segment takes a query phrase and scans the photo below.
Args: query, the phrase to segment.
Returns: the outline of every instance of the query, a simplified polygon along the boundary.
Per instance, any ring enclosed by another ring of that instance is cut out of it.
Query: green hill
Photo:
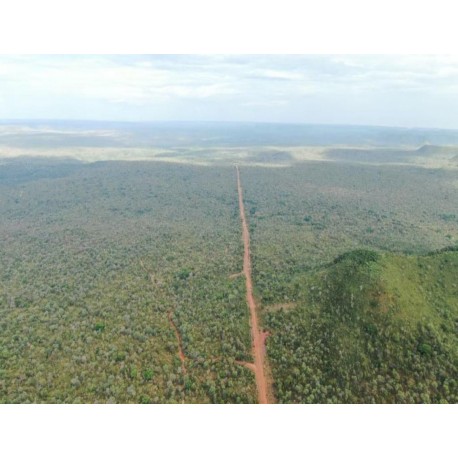
[[[268,343],[268,352],[271,362],[279,402],[343,402],[347,403],[370,402],[384,403],[391,402],[403,403],[444,402],[458,402],[458,249],[451,248],[425,256],[406,256],[362,250],[352,251],[337,258],[333,264],[317,272],[301,275],[293,280],[302,293],[300,303],[284,310],[278,307],[266,314],[265,321],[271,333]]]

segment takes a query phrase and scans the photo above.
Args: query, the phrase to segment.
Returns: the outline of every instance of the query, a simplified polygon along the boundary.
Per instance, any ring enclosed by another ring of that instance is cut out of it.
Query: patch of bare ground
[[[173,320],[172,312],[171,310],[168,312],[168,316],[169,322],[174,330],[176,337],[178,345],[178,355],[180,359],[181,363],[182,371],[183,374],[186,374],[186,370],[185,363],[186,358],[184,353],[183,350],[182,340],[181,335],[174,321]]]
[[[265,363],[264,366],[264,370],[266,381],[266,383],[269,388],[267,392],[267,402],[268,404],[272,404],[276,402],[273,392],[273,376],[269,364]],[[267,339],[270,335],[270,333],[266,331],[263,331],[262,336],[263,353],[266,355],[266,341]]]
[[[236,360],[235,363],[242,366],[247,368],[252,371],[255,372],[256,368],[254,364],[250,362],[244,361],[242,361]]]
[[[239,273],[235,273],[228,276],[229,279],[234,279],[239,277],[245,274],[242,272],[237,272]]]

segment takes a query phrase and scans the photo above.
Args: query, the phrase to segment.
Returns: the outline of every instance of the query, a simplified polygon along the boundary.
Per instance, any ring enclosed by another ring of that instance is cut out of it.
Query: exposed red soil
[[[250,313],[250,320],[252,339],[252,348],[254,363],[244,363],[243,365],[250,368],[254,371],[258,393],[258,401],[262,404],[266,404],[273,399],[271,384],[268,380],[265,374],[265,341],[268,334],[260,330],[258,324],[257,309],[253,294],[253,289],[251,273],[251,264],[250,243],[249,230],[245,214],[245,210],[243,200],[243,193],[240,176],[240,172],[238,166],[236,166],[238,194],[239,202],[240,215],[242,223],[242,234],[244,245],[244,251],[243,270],[246,280],[246,297]]]
[[[261,333],[261,337],[262,349],[264,356],[266,353],[266,341],[268,336],[269,338],[270,333],[267,331],[262,331]]]
[[[177,339],[178,345],[178,355],[180,359],[181,363],[182,369],[183,374],[186,374],[185,359],[186,359],[183,350],[181,334],[180,334],[178,329],[172,318],[172,311],[168,311],[168,318],[170,323],[174,330]]]

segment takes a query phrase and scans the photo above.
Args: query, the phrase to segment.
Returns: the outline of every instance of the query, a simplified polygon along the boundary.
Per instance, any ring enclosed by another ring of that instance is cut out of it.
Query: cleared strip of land
[[[181,363],[182,369],[183,374],[186,374],[185,359],[185,355],[183,349],[182,340],[181,335],[173,319],[172,315],[172,311],[168,311],[168,318],[171,325],[174,330],[176,337],[178,345],[178,355],[180,359]]]
[[[173,320],[173,311],[169,310],[167,315],[170,324],[173,329],[176,336],[178,347],[178,355],[181,362],[182,372],[184,374],[186,374],[186,369],[185,362],[186,358],[184,353],[181,335],[178,328]],[[140,264],[142,268],[148,275],[152,283],[155,284],[154,274],[149,270],[147,268],[142,260],[140,260]]]
[[[246,220],[245,211],[243,200],[243,193],[240,176],[240,172],[238,166],[236,166],[238,194],[239,202],[240,215],[242,223],[242,234],[244,245],[244,253],[243,270],[246,280],[246,297],[250,312],[250,320],[252,339],[252,348],[254,364],[244,364],[254,371],[258,393],[258,400],[260,404],[267,404],[272,397],[272,390],[265,374],[265,334],[259,330],[256,304],[253,295],[253,290],[251,274],[251,266],[250,241],[248,225]]]

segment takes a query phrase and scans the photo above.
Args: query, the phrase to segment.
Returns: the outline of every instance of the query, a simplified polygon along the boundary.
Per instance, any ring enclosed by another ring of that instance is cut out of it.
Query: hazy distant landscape
[[[0,124],[0,403],[52,402],[201,403],[258,403],[259,382],[253,350],[253,318],[247,305],[247,288],[238,192],[242,194],[250,238],[253,291],[265,352],[262,363],[270,403],[456,403],[458,399],[458,130],[252,123],[141,123],[54,121],[9,121]],[[235,165],[239,166],[242,188],[238,190]]]
[[[72,121],[46,121],[14,122],[0,123],[0,159],[22,156],[39,157],[61,157],[72,158],[87,162],[106,160],[148,160],[209,165],[220,164],[229,165],[237,162],[254,165],[283,166],[310,160],[386,164],[406,164],[430,167],[453,168],[458,167],[458,131],[453,130],[344,126],[271,124],[265,123],[198,123],[194,122],[170,123],[135,123]]]

